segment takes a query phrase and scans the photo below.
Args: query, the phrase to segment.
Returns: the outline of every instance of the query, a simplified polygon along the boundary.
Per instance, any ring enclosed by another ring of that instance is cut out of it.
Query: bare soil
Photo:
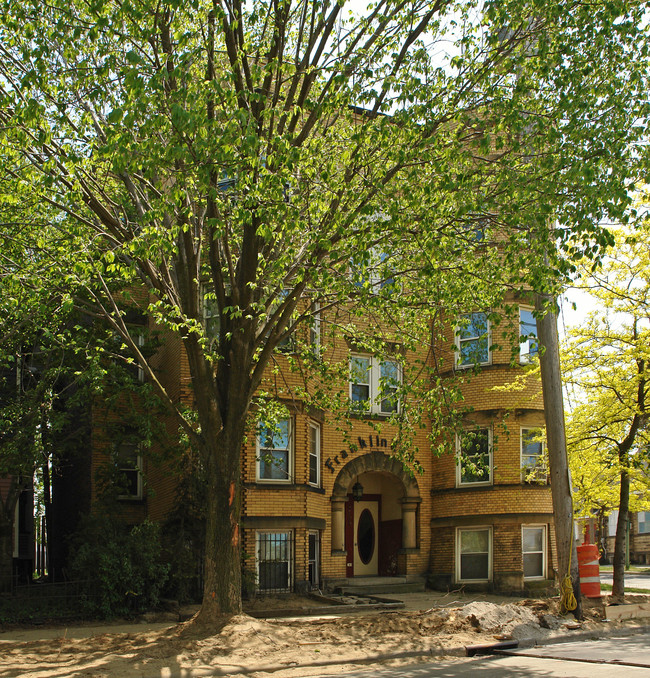
[[[429,592],[389,597],[407,602],[405,610],[372,611],[332,616],[307,616],[260,620],[247,615],[231,618],[219,628],[202,629],[191,623],[149,622],[138,624],[3,630],[0,634],[0,677],[19,676],[27,678],[92,676],[96,678],[198,676],[296,677],[349,672],[352,667],[384,661],[414,662],[419,655],[463,654],[463,647],[509,639],[543,642],[551,639],[575,636],[573,616],[559,616],[556,600],[520,600],[490,596],[469,596],[458,593],[439,594]],[[587,604],[586,619],[579,627],[596,635],[612,626],[602,621],[603,605]],[[287,599],[254,600],[253,607],[274,606],[278,611],[287,604]],[[288,601],[292,610],[302,605],[305,612],[319,601],[294,597]]]

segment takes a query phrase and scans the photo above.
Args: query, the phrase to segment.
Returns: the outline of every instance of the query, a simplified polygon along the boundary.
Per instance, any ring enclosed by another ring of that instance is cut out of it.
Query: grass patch
[[[650,593],[650,591],[647,589],[634,588],[625,586],[623,591],[626,593],[639,593],[646,594]],[[612,584],[602,583],[600,585],[601,591],[606,591],[611,592],[613,588]]]
[[[650,575],[650,568],[644,566],[632,565],[626,572],[637,574],[643,574]],[[600,571],[602,572],[613,573],[613,565],[600,565]]]

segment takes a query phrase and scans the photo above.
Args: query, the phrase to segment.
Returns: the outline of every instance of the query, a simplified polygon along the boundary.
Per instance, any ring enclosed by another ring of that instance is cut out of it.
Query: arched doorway
[[[420,501],[418,485],[414,478],[407,473],[401,463],[380,452],[373,452],[353,460],[342,468],[335,482],[332,495],[332,550],[346,551],[346,576],[393,576],[399,574],[399,553],[403,548],[411,549],[416,547],[416,520],[417,506]]]

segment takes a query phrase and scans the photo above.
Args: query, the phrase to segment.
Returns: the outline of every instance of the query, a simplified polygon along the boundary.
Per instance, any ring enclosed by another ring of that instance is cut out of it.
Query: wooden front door
[[[379,500],[364,500],[357,502],[349,501],[346,507],[346,541],[347,561],[346,576],[374,576],[378,575],[379,549]]]

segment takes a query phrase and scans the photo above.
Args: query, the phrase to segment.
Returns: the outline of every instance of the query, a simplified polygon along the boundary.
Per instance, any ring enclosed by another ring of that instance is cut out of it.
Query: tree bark
[[[536,307],[540,315],[537,319],[538,340],[543,348],[540,354],[540,366],[544,406],[549,463],[558,563],[558,580],[561,585],[567,575],[571,575],[573,591],[578,606],[572,611],[577,618],[582,618],[581,598],[576,546],[574,535],[574,518],[566,441],[562,386],[560,368],[556,305],[555,300],[548,295],[538,294],[536,300]]]
[[[203,599],[201,609],[196,619],[197,623],[212,624],[225,616],[241,614],[241,542],[240,535],[241,501],[241,476],[240,465],[243,436],[235,433],[229,435],[221,434],[213,445],[208,445],[202,456],[206,459],[207,507],[205,545]]]
[[[611,597],[614,602],[623,602],[625,593],[624,588],[624,578],[626,558],[626,534],[629,517],[630,477],[625,467],[621,470],[620,479],[619,512],[618,516],[613,561],[613,584]]]

